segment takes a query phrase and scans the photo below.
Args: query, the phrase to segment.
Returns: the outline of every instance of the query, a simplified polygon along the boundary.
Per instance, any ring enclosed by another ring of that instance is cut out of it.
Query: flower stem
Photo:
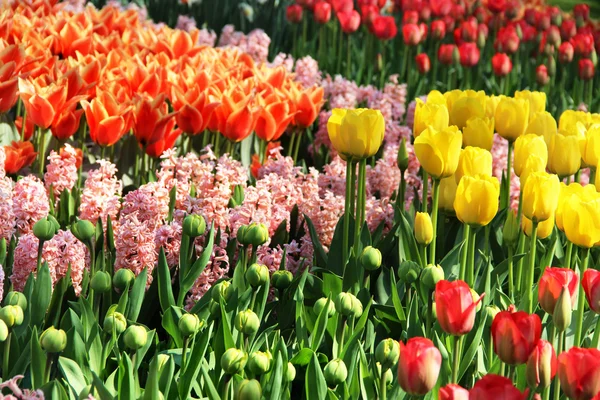
[[[600,317],[597,317],[596,328],[595,326],[594,334],[591,347],[597,349],[600,339]]]
[[[509,140],[508,144],[507,167],[507,189],[505,193],[504,194],[504,204],[506,208],[510,207],[510,188],[512,172],[512,164],[513,146],[513,142]]]
[[[351,181],[352,175],[351,171],[353,163],[350,161],[346,161],[346,186],[345,201],[343,229],[343,241],[342,258],[342,262],[344,269],[348,258],[349,244],[349,234],[350,212],[350,202],[351,198],[350,194],[351,186]]]
[[[474,261],[475,255],[476,235],[476,231],[473,229],[470,230],[470,235],[467,252],[468,256],[468,264],[467,271],[466,282],[470,287],[474,287],[475,281]]]
[[[4,343],[3,361],[2,368],[2,376],[4,377],[4,381],[10,379],[8,367],[9,365],[9,359],[12,333],[9,331],[7,338]]]
[[[366,160],[364,159],[359,162],[358,181],[358,190],[356,202],[356,207],[355,238],[353,245],[355,249],[355,255],[358,253],[360,241],[360,236],[365,217],[365,196],[366,198],[365,190],[366,168]]]
[[[453,363],[452,376],[451,383],[458,383],[461,354],[460,355],[463,336],[455,337],[454,344],[454,353],[453,351],[454,356]]]
[[[385,371],[382,369],[380,376],[380,384],[379,399],[382,400],[386,400],[386,396],[387,386],[385,380]]]
[[[535,263],[537,243],[537,236],[538,222],[532,220],[531,241],[531,246],[529,255],[528,278],[527,285],[524,286],[523,290],[525,290],[527,294],[527,309],[529,313],[532,313],[534,308],[533,289],[534,281]]]
[[[508,245],[508,267],[509,283],[508,281],[509,287],[509,297],[514,303],[514,285],[513,256],[514,250],[513,252],[512,245]]]
[[[189,339],[188,337],[184,337],[183,340],[182,356],[181,361],[181,373],[182,375],[185,371],[186,359],[188,345]]]
[[[570,270],[571,266],[572,256],[573,244],[571,241],[568,241],[566,250],[564,268],[569,268]]]
[[[422,212],[427,212],[428,210],[428,178],[429,178],[428,174],[424,169],[422,172],[423,187],[422,204]]]
[[[432,291],[428,289],[427,297],[428,295],[427,302],[427,306],[426,333],[426,337],[430,338],[431,340],[432,323],[433,315],[433,300]]]
[[[554,379],[554,397],[553,395],[554,400],[559,400],[560,398],[560,381],[558,378]],[[563,349],[563,342],[564,332],[559,332],[558,337],[558,341],[556,349],[557,349],[557,353],[555,354],[561,354],[561,353]]]
[[[470,239],[470,231],[471,229],[469,225],[464,225],[464,242],[462,250],[461,259],[459,278],[461,280],[465,280],[466,273],[467,267],[467,258]]]
[[[40,179],[43,179],[44,170],[45,162],[45,143],[46,131],[39,128],[39,133],[40,139],[38,153],[39,151],[38,157],[39,155],[39,171]]]
[[[439,193],[440,179],[433,179],[433,192],[432,217],[433,238],[430,247],[430,262],[435,265],[436,259],[436,251],[437,231],[438,209],[439,197]]]
[[[579,286],[578,307],[577,311],[576,326],[575,334],[573,344],[573,346],[578,347],[581,343],[582,330],[583,326],[583,322],[585,303],[585,296],[582,290],[581,284]],[[589,257],[590,249],[585,247],[582,251],[583,253],[582,258],[582,262],[580,270],[580,278],[582,279],[587,268],[589,263]]]

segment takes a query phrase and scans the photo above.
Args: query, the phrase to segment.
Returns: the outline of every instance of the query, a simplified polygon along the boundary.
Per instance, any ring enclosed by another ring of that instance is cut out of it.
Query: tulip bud
[[[183,337],[189,337],[195,335],[203,325],[200,320],[196,314],[185,314],[180,317],[178,324],[178,327],[180,332]]]
[[[484,33],[483,32],[479,32],[477,38],[477,46],[479,49],[483,49],[485,47],[486,41],[486,37]]]
[[[325,367],[323,372],[326,381],[329,387],[335,387],[339,384],[345,381],[348,375],[347,368],[343,360],[338,358],[330,361]]]
[[[429,72],[431,67],[431,63],[429,57],[426,53],[421,53],[415,56],[415,62],[417,66],[419,73],[423,75],[428,73]]]
[[[205,218],[198,214],[190,214],[185,217],[183,221],[182,230],[183,234],[187,235],[188,237],[193,238],[200,236],[204,234],[206,229],[206,223]]]
[[[228,281],[221,281],[214,286],[212,292],[212,300],[218,304],[220,302],[221,296],[226,302],[228,299],[232,292],[232,289],[230,289],[231,285],[232,284]]]
[[[409,157],[406,146],[406,141],[403,137],[399,147],[397,159],[397,164],[402,174],[403,173],[408,169],[409,159]]]
[[[124,315],[118,312],[113,312],[108,315],[106,315],[104,320],[103,327],[104,331],[112,335],[113,329],[117,335],[123,332],[127,327],[127,321]]]
[[[130,270],[126,268],[122,268],[115,272],[113,279],[113,284],[116,289],[120,291],[124,290],[132,285],[135,279],[134,273]]]
[[[487,317],[486,318],[486,327],[490,328],[496,315],[500,312],[500,310],[497,306],[493,305],[489,305],[485,307],[484,311]]]
[[[33,233],[38,239],[42,241],[46,241],[51,240],[58,231],[57,224],[52,221],[53,217],[49,216],[41,219],[34,224],[33,229]]]
[[[234,323],[237,330],[247,335],[253,334],[257,332],[260,326],[260,321],[258,317],[255,312],[249,309],[247,310],[241,311],[236,315]]]
[[[44,331],[40,337],[40,344],[43,350],[49,353],[57,353],[62,352],[65,348],[67,344],[67,336],[65,331],[61,329],[57,329],[52,326]]]
[[[222,355],[221,360],[221,367],[226,374],[233,375],[243,370],[247,362],[247,354],[243,351],[236,348],[230,348]]]
[[[503,240],[507,245],[511,246],[515,244],[519,236],[520,228],[515,213],[509,210],[503,229]]]
[[[477,303],[476,310],[476,311],[480,311],[482,306],[482,305],[481,301],[479,301],[481,297],[474,289],[470,288],[470,291],[473,298],[473,301],[476,305]]]
[[[371,246],[367,246],[363,251],[360,258],[360,262],[364,269],[368,271],[372,271],[378,269],[381,265],[382,261],[382,257],[381,253],[378,249]]]
[[[571,323],[572,311],[572,306],[570,293],[567,287],[563,287],[563,288],[555,306],[553,316],[553,322],[556,328],[559,332],[563,332],[569,327]]]
[[[10,305],[16,305],[20,306],[22,310],[26,310],[28,304],[27,299],[23,293],[14,291],[12,291],[7,293],[6,297],[4,299],[4,304],[5,306]]]
[[[398,274],[400,281],[406,282],[406,283],[410,284],[416,281],[420,273],[421,267],[416,263],[412,261],[404,261],[399,264]]]
[[[258,351],[254,351],[250,356],[248,360],[248,368],[252,373],[256,375],[260,375],[264,374],[270,370],[272,362],[272,357],[270,353],[266,352]]]
[[[295,379],[296,375],[296,370],[294,366],[290,361],[289,363],[288,361],[286,374],[285,378],[287,382],[291,382]]]
[[[0,320],[4,321],[7,327],[11,328],[14,326],[18,326],[22,324],[24,317],[23,311],[21,307],[17,305],[10,305],[3,307],[0,311]]]
[[[247,246],[249,243],[247,238],[247,234],[249,227],[248,225],[243,225],[238,228],[236,238],[240,245]]]
[[[297,24],[301,22],[302,20],[303,15],[303,11],[302,7],[298,4],[292,4],[287,7],[286,12],[286,18],[290,23]]]
[[[260,224],[253,223],[249,225],[245,238],[247,242],[255,247],[259,246],[265,243],[269,240],[269,235],[268,228],[264,224],[260,223]]]
[[[104,271],[97,271],[94,275],[91,280],[90,285],[93,290],[98,293],[104,293],[108,292],[111,288],[111,279],[110,274]]]
[[[221,311],[220,304],[211,299],[209,303],[209,311],[212,316],[216,318],[219,318],[221,314]]]
[[[383,71],[383,58],[381,54],[382,53],[377,53],[376,58],[375,67],[376,65],[376,72],[380,72]]]
[[[269,281],[269,272],[268,268],[264,265],[257,264],[255,263],[250,266],[246,272],[245,276],[249,284],[254,288],[262,286]]]
[[[557,369],[557,358],[551,343],[544,340],[540,340],[530,355],[527,362],[526,375],[528,385],[533,389],[539,388],[540,389],[548,387],[551,384]]]
[[[381,341],[378,345],[376,349],[375,356],[376,361],[380,363],[383,370],[387,370],[394,366],[397,362],[399,357],[400,348],[399,347],[399,343],[393,339],[389,338]]]
[[[590,60],[591,60],[594,67],[596,67],[598,63],[598,56],[596,50],[592,50],[592,52],[590,54]]]
[[[236,400],[260,400],[262,397],[262,389],[259,381],[254,379],[250,380],[244,379],[240,384],[237,391],[237,395]]]
[[[595,74],[595,67],[593,62],[589,59],[580,59],[579,62],[579,75],[580,79],[585,80],[592,80]]]
[[[549,56],[551,57],[548,57],[547,66],[548,74],[551,76],[555,76],[556,74],[556,61],[554,57],[553,56]]]
[[[147,342],[147,334],[146,330],[143,326],[137,325],[132,325],[127,328],[124,334],[123,340],[126,346],[132,350],[137,350],[145,346]]]
[[[540,65],[536,68],[536,81],[540,86],[544,86],[547,85],[550,79],[547,67],[544,64]]]
[[[160,375],[167,364],[170,360],[171,358],[169,355],[165,354],[158,354],[157,357],[157,366],[159,374]]]
[[[293,274],[289,271],[283,270],[279,270],[274,272],[271,278],[271,283],[276,289],[280,290],[284,290],[289,287],[293,280]]]
[[[426,290],[433,290],[438,282],[444,279],[445,277],[444,271],[440,265],[429,264],[421,273],[420,282]]]
[[[72,224],[70,229],[74,236],[83,243],[85,244],[89,243],[92,238],[94,238],[96,231],[95,227],[93,223],[87,220],[79,220]]]
[[[4,342],[7,339],[9,332],[8,328],[5,322],[1,320],[0,321],[0,342]]]
[[[333,301],[328,301],[329,299],[323,297],[323,298],[318,299],[315,303],[313,307],[313,309],[316,315],[320,315],[320,314],[325,306],[327,305],[327,317],[331,317],[334,315],[335,311],[335,306]]]
[[[363,311],[361,302],[352,294],[347,292],[342,292],[336,297],[335,304],[335,308],[337,312],[344,316],[348,317],[352,315],[359,318]]]
[[[433,228],[431,219],[428,213],[421,212],[417,212],[415,217],[414,232],[415,238],[418,243],[425,246],[429,245],[433,239]]]

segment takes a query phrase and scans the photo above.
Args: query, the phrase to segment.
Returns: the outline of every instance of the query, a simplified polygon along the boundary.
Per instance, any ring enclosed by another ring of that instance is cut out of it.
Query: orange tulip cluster
[[[282,67],[274,68],[255,64],[251,57],[234,49],[217,49],[198,45],[198,31],[186,32],[142,21],[134,10],[121,11],[111,6],[98,10],[90,6],[83,13],[73,14],[52,0],[37,0],[33,2],[16,2],[0,10],[0,113],[8,112],[21,99],[25,116],[17,115],[17,126],[22,127],[25,118],[25,130],[31,136],[33,124],[41,130],[48,129],[57,140],[65,141],[80,130],[81,115],[85,115],[91,140],[100,146],[112,146],[130,131],[134,134],[141,148],[153,158],[172,146],[181,134],[196,135],[208,129],[214,134],[220,133],[231,142],[240,142],[254,132],[261,139],[268,142],[278,140],[288,127],[306,128],[314,122],[323,103],[323,88],[306,88],[293,80],[294,76]]]

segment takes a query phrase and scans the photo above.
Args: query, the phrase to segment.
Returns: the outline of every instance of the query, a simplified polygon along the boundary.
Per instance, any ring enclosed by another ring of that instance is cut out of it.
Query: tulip
[[[403,25],[402,30],[403,37],[404,43],[408,46],[416,46],[421,42],[423,34],[419,26],[413,23]]]
[[[329,137],[333,146],[342,157],[347,160],[361,160],[375,155],[382,143],[385,130],[385,122],[380,110],[360,109],[352,110],[334,109],[331,116],[328,121],[327,126]]]
[[[415,153],[424,170],[431,176],[437,179],[448,177],[454,174],[458,166],[462,141],[462,134],[455,125],[441,130],[437,130],[431,126],[426,129],[415,139],[414,146]]]
[[[260,321],[257,315],[252,310],[248,309],[239,312],[236,316],[234,322],[235,327],[238,331],[247,335],[251,335],[257,332],[260,326]]]
[[[281,270],[274,272],[271,278],[271,282],[272,286],[279,290],[284,290],[289,287],[293,280],[293,276],[291,272],[286,270]]]
[[[288,102],[277,95],[274,94],[262,100],[261,106],[262,106],[258,116],[255,128],[256,135],[261,139],[268,142],[273,141],[277,141],[283,134],[289,125],[293,120],[295,116]]]
[[[90,282],[90,286],[95,292],[100,293],[105,293],[109,291],[112,287],[112,280],[110,274],[104,271],[97,271],[93,276]]]
[[[323,98],[324,90],[322,87],[314,87],[303,89],[300,86],[292,85],[287,94],[293,101],[296,107],[296,112],[294,120],[294,124],[299,128],[304,129],[310,127],[315,121],[324,102]]]
[[[121,334],[127,327],[127,321],[124,315],[118,312],[113,312],[110,314],[106,315],[104,320],[103,327],[104,331],[112,336],[113,332],[117,335]]]
[[[562,390],[569,399],[576,400],[582,400],[591,399],[600,393],[600,351],[596,349],[586,349],[574,347],[569,350],[558,355],[558,376]]]
[[[487,400],[497,398],[508,400],[524,400],[528,397],[517,388],[515,387],[510,379],[499,375],[488,374],[477,381],[469,393],[469,400]]]
[[[463,137],[463,146],[467,146],[478,147],[490,151],[493,145],[494,125],[494,119],[485,117],[482,118],[478,117],[471,117],[466,122],[466,126],[462,129]]]
[[[415,58],[415,62],[417,66],[417,68],[420,74],[426,74],[430,71],[431,65],[429,57],[426,53],[419,53]]]
[[[36,158],[37,154],[34,150],[33,145],[29,141],[21,142],[16,142],[14,140],[10,146],[4,146],[5,159],[4,162],[4,169],[7,174],[15,174],[23,168],[32,164]]]
[[[259,381],[255,379],[249,380],[244,378],[240,383],[237,389],[235,398],[239,400],[258,400],[262,398],[262,389],[261,385]]]
[[[572,195],[565,199],[562,211],[562,222],[565,233],[569,241],[578,246],[585,248],[590,248],[600,241],[600,194],[588,195],[581,194],[579,195]]]
[[[222,370],[229,375],[234,375],[239,372],[243,370],[246,364],[248,359],[248,355],[242,350],[235,348],[228,348],[222,356],[220,361]]]
[[[427,394],[435,385],[438,379],[442,360],[440,351],[436,348],[430,340],[422,337],[416,337],[408,340],[406,344],[400,342],[400,355],[398,363],[398,381],[401,388],[407,393],[414,396],[421,396]]]
[[[439,400],[469,400],[469,391],[456,384],[449,384],[439,389],[439,397],[438,395]]]
[[[331,5],[327,2],[321,1],[316,4],[315,5],[313,10],[315,22],[319,24],[326,24],[331,18],[331,10],[332,12]]]
[[[529,120],[531,121],[535,115],[541,112],[544,112],[546,108],[546,101],[547,101],[545,92],[540,92],[534,91],[525,90],[521,91],[516,91],[514,95],[515,99],[523,99],[528,100],[529,104]]]
[[[474,324],[476,309],[483,296],[479,297],[477,301],[474,300],[469,287],[465,282],[459,280],[452,282],[441,280],[436,284],[435,291],[435,302],[438,321],[442,329],[447,333],[452,335],[459,336],[466,334],[472,330]]]
[[[367,271],[373,271],[378,269],[381,265],[382,261],[382,257],[381,253],[378,249],[371,246],[366,246],[360,256],[360,265]]]
[[[508,364],[513,365],[521,364],[525,363],[539,340],[541,335],[541,319],[535,314],[530,314],[520,311],[512,313],[509,311],[502,311],[495,316],[491,329],[495,352],[502,361]]]
[[[578,65],[578,70],[579,78],[586,81],[589,80],[593,79],[595,74],[595,67],[591,59],[580,59]]]
[[[439,61],[444,65],[450,65],[458,61],[458,57],[459,52],[457,46],[453,44],[442,44],[439,48],[437,56]]]
[[[459,53],[460,57],[460,64],[465,67],[469,68],[475,66],[479,61],[480,55],[480,51],[475,43],[466,42],[461,44],[458,48]]]
[[[452,175],[451,177],[441,179],[439,187],[439,202],[438,204],[439,208],[448,212],[454,212],[454,203],[456,196],[457,188],[457,184],[455,179]]]
[[[344,361],[338,358],[330,361],[325,367],[323,371],[323,374],[327,383],[329,387],[335,387],[340,384],[346,380],[348,375],[348,371]]]
[[[497,178],[484,175],[478,175],[474,176],[464,176],[460,181],[458,185],[454,202],[454,209],[459,220],[466,224],[474,226],[484,226],[489,224],[496,214],[498,210],[499,184]]]
[[[393,16],[383,16],[379,15],[374,18],[371,27],[371,29],[374,35],[380,40],[390,40],[394,38],[397,34],[397,28],[395,20]]]
[[[201,321],[196,314],[192,314],[188,313],[181,316],[178,322],[178,327],[179,331],[184,338],[187,338],[194,335],[198,332],[202,325]]]
[[[432,222],[430,217],[428,213],[417,212],[415,216],[415,220],[414,229],[415,238],[419,244],[426,246],[430,244],[433,239],[433,231]]]
[[[272,365],[272,356],[269,352],[255,351],[250,356],[247,364],[249,369],[252,373],[256,375],[260,375],[264,374],[270,370]]]
[[[29,141],[32,137],[34,133],[35,127],[32,120],[28,118],[25,118],[25,127],[23,127],[23,116],[19,116],[15,119],[14,123],[18,133],[21,137],[23,141]]]
[[[361,18],[359,13],[355,10],[349,10],[351,11],[337,12],[337,17],[340,23],[340,26],[343,32],[347,34],[350,34],[356,31],[360,26]]]
[[[549,387],[557,371],[557,357],[551,343],[544,340],[540,340],[529,357],[527,362],[526,375],[528,384],[532,389]]]
[[[250,285],[254,288],[258,288],[265,284],[269,281],[269,272],[268,268],[264,265],[256,264],[257,263],[250,265],[247,270],[245,275],[246,279]]]
[[[62,82],[53,82],[49,84],[41,79],[26,79],[18,78],[18,85],[21,98],[24,107],[27,112],[27,118],[31,120],[35,125],[43,129],[47,129],[52,123],[57,115],[61,112],[67,101],[67,86]]]
[[[579,130],[579,125],[587,126],[590,121],[591,123],[591,114],[581,111],[571,110],[565,110],[561,115],[559,119],[558,130],[566,133],[574,132]]]
[[[132,285],[135,279],[135,275],[130,269],[126,268],[122,268],[115,272],[113,279],[113,284],[116,289],[120,290],[124,290]]]
[[[498,53],[493,56],[491,61],[492,63],[492,68],[495,75],[499,77],[504,77],[509,74],[512,70],[513,65],[511,59],[504,53]]]
[[[549,237],[552,233],[555,225],[555,217],[553,214],[550,218],[537,224],[536,239],[545,239]],[[522,217],[522,228],[527,237],[532,237],[533,224],[531,220],[526,217]]]
[[[254,94],[246,94],[244,90],[236,87],[234,87],[223,94],[221,105],[216,108],[212,117],[213,121],[209,123],[209,127],[215,128],[225,137],[232,142],[240,142],[250,135],[254,129],[260,110],[254,99]]]
[[[574,54],[574,49],[573,45],[569,42],[564,42],[559,46],[558,53],[558,57],[559,61],[561,64],[565,64],[569,63],[573,60]]]
[[[541,64],[536,67],[536,71],[535,75],[536,77],[536,81],[540,86],[544,86],[548,84],[550,80],[550,75],[549,77],[548,69],[545,65]]]
[[[192,214],[186,216],[183,221],[182,228],[183,233],[191,238],[195,238],[204,234],[206,227],[206,222],[203,216],[196,214]]]
[[[485,104],[486,100],[485,96],[476,95],[472,96],[466,95],[460,97],[448,105],[449,111],[449,121],[450,125],[456,125],[459,129],[463,129],[466,125],[467,121],[472,118],[483,118],[485,115]]]
[[[577,134],[573,135],[566,135],[567,131],[560,131],[551,137],[548,146],[548,170],[562,177],[570,176],[576,173],[581,167],[581,149],[585,139],[584,137]]]
[[[123,135],[129,130],[129,119],[130,107],[119,103],[111,93],[97,89],[97,96],[90,103],[82,99],[81,103],[86,115],[86,121],[89,127],[90,137],[95,143],[101,146],[111,146],[118,142]]]
[[[61,329],[57,329],[52,326],[42,333],[39,340],[41,348],[48,353],[59,353],[63,351],[66,347],[67,343],[67,335],[65,331]]]
[[[549,314],[553,314],[559,297],[563,288],[567,288],[570,295],[572,308],[575,306],[575,301],[578,285],[578,278],[574,270],[563,268],[546,268],[540,279],[538,287],[538,300],[542,308]]]
[[[357,318],[361,316],[363,312],[363,308],[361,302],[352,294],[348,292],[341,292],[336,298],[334,303],[336,311],[343,316],[348,317],[353,316]]]
[[[143,326],[137,325],[133,325],[128,327],[124,333],[123,340],[125,345],[130,349],[135,351],[140,349],[146,345],[147,341],[147,334],[146,330]]]
[[[591,310],[595,312],[596,314],[600,314],[600,271],[592,269],[587,269],[584,273],[582,281],[582,286],[589,306]]]
[[[173,85],[170,99],[173,105],[173,109],[178,113],[175,116],[178,128],[190,135],[196,135],[205,131],[212,116],[215,110],[221,103],[213,101],[206,90],[201,90],[201,86],[198,84],[191,87],[183,88]]]
[[[550,139],[558,130],[557,123],[553,116],[548,112],[545,111],[535,114],[529,123],[526,130],[525,134],[534,134],[539,136],[543,136],[546,142],[549,143]]]
[[[302,18],[303,10],[301,6],[297,4],[292,4],[287,7],[286,12],[286,19],[291,23],[297,24],[301,22]]]
[[[557,176],[543,172],[534,172],[528,178],[523,189],[523,199],[522,203],[523,211],[523,215],[535,222],[540,222],[550,218],[556,210],[558,205],[558,199],[560,191],[560,184]]]
[[[483,175],[490,176],[492,175],[492,156],[489,151],[476,147],[466,146],[461,152],[457,169],[455,173],[455,178],[458,185],[462,177],[467,176]]]
[[[529,101],[522,99],[516,99],[505,97],[500,100],[495,112],[495,121],[496,131],[504,138],[511,142],[515,141],[520,136],[524,134],[529,120]]]
[[[425,103],[417,98],[416,103],[413,126],[413,136],[416,138],[426,129],[431,126],[437,130],[442,130],[448,127],[449,123],[449,116],[448,109],[445,104],[431,103],[429,102]]]
[[[519,137],[515,142],[513,167],[516,175],[520,177],[530,156],[534,155],[536,156],[543,162],[544,170],[548,159],[548,152],[546,144],[543,137],[532,134],[526,134]]]
[[[314,305],[313,308],[314,311],[317,316],[321,314],[321,313],[325,307],[327,307],[326,314],[326,316],[330,318],[331,317],[335,314],[335,306],[334,302],[324,297],[317,300]]]
[[[585,135],[586,137],[584,150],[582,152],[582,158],[584,162],[588,165],[593,167],[598,165],[600,161],[600,124],[597,123],[590,126],[587,130]]]
[[[390,338],[381,341],[376,348],[375,355],[375,359],[381,366],[384,371],[390,368],[395,365],[398,361],[399,357],[400,349],[398,341]]]

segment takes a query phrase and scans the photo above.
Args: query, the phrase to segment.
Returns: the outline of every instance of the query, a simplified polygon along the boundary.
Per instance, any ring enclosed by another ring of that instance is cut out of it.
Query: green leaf
[[[31,372],[32,388],[37,389],[41,387],[45,382],[45,367],[47,358],[46,354],[41,347],[36,327],[33,327],[30,343],[31,351]]]
[[[170,307],[175,306],[175,301],[172,289],[171,282],[171,277],[168,266],[165,253],[163,248],[161,247],[159,254],[159,258],[157,267],[158,269],[158,277],[159,297],[159,301],[163,312],[166,312]]]
[[[168,362],[161,373],[159,379],[159,389],[163,394],[165,399],[170,399],[169,395],[175,369],[175,363],[173,357],[170,357]]]
[[[313,243],[314,252],[315,258],[315,265],[325,267],[328,265],[328,257],[319,239],[314,225],[309,217],[304,213],[305,222],[308,227],[311,239]]]
[[[282,398],[281,391],[282,386],[283,370],[283,362],[282,353],[278,351],[275,363],[271,377],[270,384],[270,388],[269,399],[274,400],[278,400]]]
[[[327,393],[327,385],[321,368],[318,360],[316,354],[313,353],[312,359],[307,368],[306,373],[305,386],[305,390],[308,399],[325,400]]]
[[[62,314],[61,309],[63,302],[64,296],[67,291],[71,286],[71,265],[69,264],[68,270],[64,277],[60,279],[56,284],[52,293],[50,304],[46,315],[46,319],[45,326],[59,326],[59,319]]]
[[[129,400],[136,399],[135,380],[133,374],[133,370],[132,363],[130,358],[128,354],[123,354],[121,360],[119,367],[119,399]]]
[[[182,292],[184,296],[193,285],[205,268],[208,263],[213,252],[214,242],[215,238],[214,231],[214,224],[212,224],[210,230],[208,234],[208,242],[205,247],[201,255],[194,263],[191,268],[187,273],[181,284],[180,292]],[[180,294],[178,301],[178,305],[182,306],[184,297]]]
[[[363,313],[359,319],[355,324],[353,331],[347,343],[345,344],[342,352],[340,358],[343,358],[345,353],[348,349],[350,345],[354,338],[358,338],[362,333],[368,319],[371,306],[373,302],[371,298],[367,305],[364,309]]]
[[[205,393],[210,400],[221,400],[221,397],[218,392],[213,383],[208,371],[208,367],[204,361],[201,368],[204,384],[203,388]]]
[[[482,337],[483,333],[486,329],[486,324],[487,314],[483,313],[479,319],[478,328],[473,338],[468,340],[463,343],[469,343],[469,346],[462,356],[459,371],[458,380],[460,381],[462,377],[468,368],[472,361],[478,349],[482,342]]]
[[[397,282],[395,277],[394,270],[390,269],[391,274],[390,275],[391,283],[392,291],[391,289],[392,295],[392,302],[397,315],[398,319],[402,322],[406,321],[406,318],[403,307],[398,294]]]
[[[99,395],[101,400],[111,400],[115,399],[115,395],[110,391],[94,371],[93,373],[93,384],[96,391],[97,391]]]
[[[51,300],[52,290],[52,281],[50,275],[48,264],[45,261],[38,271],[34,286],[32,295],[30,299],[31,317],[30,323],[33,325],[40,326],[44,319]]]
[[[290,361],[292,364],[300,366],[306,366],[311,361],[312,357],[315,353],[314,351],[309,348],[301,348],[299,351]]]
[[[134,362],[133,369],[137,371],[139,369],[144,357],[149,349],[152,345],[155,334],[155,330],[150,330],[152,331],[147,331],[147,340],[145,345],[141,348],[136,351],[135,364]]]
[[[163,315],[162,320],[162,325],[165,330],[169,333],[175,342],[178,347],[182,347],[183,340],[180,333],[178,326],[178,322],[182,314],[180,309],[174,306],[168,308]]]
[[[319,348],[323,340],[324,335],[326,330],[328,319],[328,308],[332,301],[330,297],[328,297],[325,307],[323,307],[317,318],[314,329],[310,337],[311,349],[316,352]]]
[[[223,337],[224,341],[225,349],[226,350],[230,348],[235,347],[235,342],[233,338],[231,329],[229,324],[228,317],[223,301],[221,300],[220,304],[221,314],[221,323],[223,327]]]
[[[184,373],[180,378],[179,387],[179,395],[181,399],[187,399],[190,395],[193,381],[195,382],[201,368],[201,363],[204,358],[209,342],[209,339],[212,335],[212,331],[215,323],[211,323],[210,326],[204,329],[201,334],[197,335]]]
[[[60,356],[58,360],[58,364],[62,374],[65,378],[67,382],[72,389],[75,394],[78,395],[87,387],[87,383],[84,378],[84,375],[79,365],[74,361],[68,358]]]
[[[136,278],[131,291],[129,303],[129,307],[126,315],[127,319],[131,321],[136,322],[140,312],[145,295],[147,280],[147,266],[142,271]]]
[[[145,387],[143,400],[159,400],[160,398],[159,390],[158,367],[158,358],[159,357],[155,356],[150,363],[148,373],[148,378],[146,382],[146,387]]]

